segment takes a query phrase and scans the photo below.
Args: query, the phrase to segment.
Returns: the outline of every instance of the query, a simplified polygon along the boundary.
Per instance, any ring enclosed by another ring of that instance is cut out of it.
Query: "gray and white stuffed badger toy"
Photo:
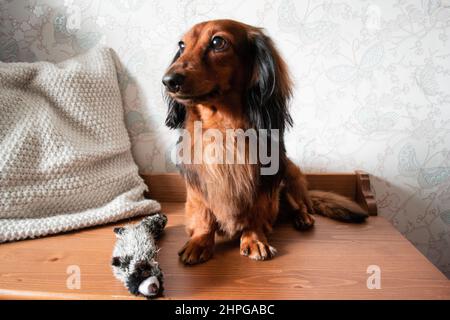
[[[158,213],[145,218],[137,224],[120,227],[114,229],[117,239],[113,252],[112,265],[113,272],[116,278],[123,282],[131,294],[136,295],[142,295],[148,298],[152,298],[157,296],[163,292],[163,275],[156,259],[159,250],[155,243],[155,239],[161,234],[167,222],[167,218],[163,213]]]

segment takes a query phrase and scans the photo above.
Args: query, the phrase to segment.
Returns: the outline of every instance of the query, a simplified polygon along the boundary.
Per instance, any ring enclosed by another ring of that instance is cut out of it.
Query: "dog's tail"
[[[345,197],[335,193],[316,190],[310,190],[309,193],[311,200],[313,209],[315,213],[338,220],[348,222],[355,222],[359,223],[364,221],[368,217],[368,213],[364,210],[356,203]]]
[[[298,209],[306,206],[307,211],[311,213],[315,213],[338,220],[350,222],[362,222],[368,217],[368,213],[363,210],[358,204],[347,198],[336,193],[314,190],[308,190],[306,177],[302,173],[299,167],[290,160],[286,159],[285,177],[284,181],[288,200],[291,199],[290,206]]]

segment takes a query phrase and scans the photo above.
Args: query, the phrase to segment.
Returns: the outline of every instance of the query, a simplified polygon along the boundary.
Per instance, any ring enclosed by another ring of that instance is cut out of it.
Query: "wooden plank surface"
[[[341,223],[317,216],[315,228],[308,232],[298,232],[289,224],[278,225],[270,237],[271,243],[280,252],[273,260],[259,262],[240,256],[237,241],[219,241],[213,259],[205,264],[187,267],[178,262],[177,252],[187,239],[183,224],[183,203],[162,203],[163,209],[170,219],[164,235],[158,242],[161,248],[159,260],[165,274],[165,299],[172,299],[450,299],[450,282],[382,217],[370,217],[367,223],[359,225]],[[112,228],[125,222],[33,240],[28,240],[0,245],[0,298],[41,299],[127,299],[133,298],[113,276],[110,267],[111,254],[115,239]],[[366,284],[368,275],[365,271],[369,265],[378,265],[381,269],[381,289],[368,290]],[[81,289],[68,290],[66,283],[68,276],[66,270],[69,265],[79,265],[81,273]]]

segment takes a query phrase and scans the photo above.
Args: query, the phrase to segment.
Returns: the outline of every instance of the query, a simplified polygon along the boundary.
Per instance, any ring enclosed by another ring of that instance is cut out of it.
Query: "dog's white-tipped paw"
[[[272,246],[269,245],[268,248],[269,246],[269,250],[272,256],[272,257],[276,255],[277,253],[277,249]]]
[[[263,260],[268,260],[272,258],[276,255],[277,251],[275,248],[258,240],[251,240],[253,241],[241,243],[241,249],[240,251],[241,255],[247,256],[251,259],[260,261]]]

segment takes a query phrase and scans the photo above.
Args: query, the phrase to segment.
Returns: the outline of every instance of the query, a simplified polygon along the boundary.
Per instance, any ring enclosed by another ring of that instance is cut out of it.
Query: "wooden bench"
[[[376,215],[376,207],[368,177],[363,171],[350,174],[308,174],[311,188],[334,191],[355,199],[372,215],[365,224],[347,224],[316,216],[316,225],[311,231],[298,232],[289,224],[279,224],[270,238],[271,244],[278,249],[278,254],[272,261],[256,262],[239,255],[239,241],[218,241],[214,257],[205,264],[187,267],[178,262],[177,252],[187,239],[183,224],[184,198],[185,194],[184,183],[178,175],[171,174],[144,176],[145,181],[150,185],[150,196],[162,202],[162,207],[169,219],[165,232],[158,244],[161,248],[159,260],[165,275],[165,292],[163,298],[170,299],[450,299],[450,281],[428,261],[422,254],[383,218]],[[39,239],[0,244],[0,299],[135,299],[112,275],[110,263],[115,237],[112,231],[113,227],[139,220],[137,219]],[[368,277],[367,268],[372,265],[379,266],[381,271],[381,289],[368,289],[367,284]],[[70,289],[67,285],[71,266],[76,266],[81,272],[81,289]]]

